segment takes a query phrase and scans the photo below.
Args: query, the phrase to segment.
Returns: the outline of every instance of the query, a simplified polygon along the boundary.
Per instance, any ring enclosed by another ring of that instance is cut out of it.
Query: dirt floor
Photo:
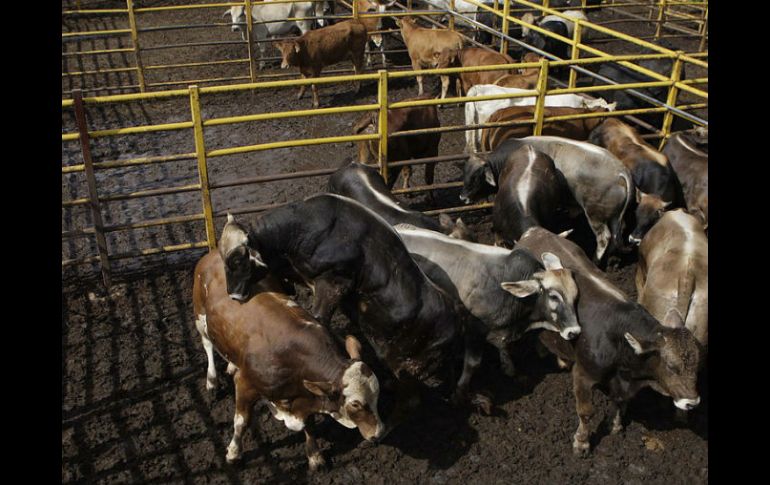
[[[493,417],[451,407],[441,395],[428,395],[419,413],[376,446],[366,446],[359,433],[320,417],[320,440],[330,466],[324,473],[308,474],[303,434],[291,432],[261,408],[244,440],[243,463],[229,466],[223,458],[232,433],[233,389],[220,358],[216,357],[221,386],[214,395],[205,391],[205,355],[193,322],[191,296],[193,266],[204,250],[187,250],[160,257],[134,258],[116,262],[117,284],[108,295],[100,288],[97,265],[63,269],[62,325],[62,481],[68,483],[471,483],[706,483],[708,476],[708,391],[704,381],[700,387],[702,402],[684,425],[674,422],[672,400],[644,390],[630,405],[624,434],[609,436],[609,401],[597,390],[591,455],[585,459],[573,457],[570,445],[577,423],[569,374],[558,370],[552,356],[539,357],[534,350],[534,333],[520,342],[515,356],[520,378],[507,378],[499,371],[495,353],[489,351],[474,386],[493,396],[496,407]],[[96,162],[183,153],[188,157],[178,161],[96,171],[100,196],[130,193],[160,187],[181,187],[198,182],[192,131],[182,130],[93,139],[92,150]],[[316,169],[334,169],[355,153],[346,143],[247,153],[210,159],[210,178],[216,184],[241,178]],[[207,150],[290,139],[347,134],[358,115],[352,114],[206,127],[205,140]],[[89,129],[103,129],[191,120],[188,97],[160,101],[89,107]],[[213,190],[214,212],[293,201],[324,190],[326,176]],[[194,190],[177,194],[105,202],[103,209],[106,226],[201,213],[200,194]],[[294,89],[202,96],[204,119],[310,108],[309,95],[297,102]],[[107,241],[112,254],[206,240],[202,221],[108,233]],[[320,86],[322,107],[375,103],[376,83],[371,82],[356,96],[350,84]],[[439,190],[432,205],[423,194],[401,198],[407,205],[421,209],[457,206],[459,189]],[[85,207],[62,208],[62,230],[67,231],[94,225]],[[95,255],[94,241],[89,237],[62,240],[63,259]],[[607,275],[634,299],[635,262],[631,259]],[[62,176],[62,201],[88,196],[82,173]],[[123,28],[119,15],[110,20],[63,20],[63,30]],[[146,64],[200,61],[184,50],[156,51]],[[492,241],[488,214],[474,211],[461,216],[480,232],[483,243]],[[414,97],[417,92],[413,79],[390,84],[390,101]],[[464,141],[462,132],[443,135],[439,154],[461,153]],[[453,161],[437,166],[437,182],[460,181],[461,165]],[[243,45],[212,46],[211,59],[243,57]],[[83,163],[78,143],[62,143],[62,165]],[[168,32],[156,32],[142,38],[145,45],[184,42]],[[454,107],[440,110],[442,125],[461,124],[462,109]],[[154,25],[206,21],[165,13]],[[74,120],[69,110],[62,111],[62,132],[74,132]],[[105,48],[106,41],[76,42],[81,50]],[[84,7],[103,8],[121,6],[121,2],[83,2]],[[613,28],[640,35],[640,24],[616,24]],[[225,32],[209,34],[218,40],[239,39],[224,26]],[[181,77],[158,72],[150,82],[163,82]],[[333,330],[343,333],[346,320],[338,314]],[[426,79],[426,89],[438,91],[438,79]],[[119,67],[120,56],[113,55],[105,66]],[[90,82],[118,84],[119,79],[94,79]],[[417,168],[414,182],[423,183],[423,169]],[[78,86],[63,78],[62,91]],[[617,45],[604,44],[599,48],[622,51]],[[154,6],[170,2],[141,2],[141,6]],[[62,69],[75,70],[66,57]],[[212,10],[218,20],[222,9]]]

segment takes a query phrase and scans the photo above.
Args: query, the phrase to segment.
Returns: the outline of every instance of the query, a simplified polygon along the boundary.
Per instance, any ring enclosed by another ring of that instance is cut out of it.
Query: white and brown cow
[[[358,428],[365,439],[372,440],[380,437],[384,428],[378,413],[379,382],[372,371],[360,358],[360,343],[350,335],[345,342],[348,357],[340,351],[326,328],[318,324],[314,318],[266,278],[250,286],[243,302],[234,301],[228,294],[223,259],[217,250],[202,257],[195,268],[193,292],[193,300],[196,322],[208,360],[206,388],[214,389],[216,376],[213,359],[213,349],[228,361],[228,372],[233,373],[235,388],[234,434],[225,456],[229,463],[241,458],[243,430],[248,427],[252,408],[259,400],[264,400],[276,419],[281,420],[292,431],[305,431],[307,453],[310,469],[314,470],[324,465],[324,460],[311,433],[312,415],[320,413],[329,415],[345,427]]]

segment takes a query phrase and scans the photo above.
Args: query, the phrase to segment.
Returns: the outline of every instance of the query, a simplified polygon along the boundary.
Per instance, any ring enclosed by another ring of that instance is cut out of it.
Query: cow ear
[[[360,350],[361,352],[361,345],[357,338],[351,335],[347,335],[345,341],[345,348],[350,358],[356,360],[361,360]]]
[[[489,185],[493,186],[493,187],[497,185],[495,181],[494,176],[490,167],[488,164],[484,164],[484,171],[485,179]]]
[[[519,298],[523,298],[531,295],[540,290],[540,283],[536,280],[522,280],[517,282],[505,282],[501,283],[501,288]]]
[[[575,229],[569,229],[558,234],[559,237],[563,238],[567,238],[574,230]]]
[[[685,324],[684,320],[680,312],[675,308],[670,308],[666,314],[662,323],[667,327],[678,328],[684,328]]]
[[[646,353],[651,352],[657,349],[657,347],[655,344],[641,341],[637,339],[627,331],[624,335],[625,339],[632,348],[637,355],[640,355]]]
[[[439,215],[439,222],[441,227],[447,229],[452,229],[454,226],[452,222],[451,218],[448,214],[444,213],[443,213]]]
[[[548,252],[544,252],[541,256],[542,261],[546,270],[556,270],[563,269],[563,266],[558,256],[552,253]]]
[[[227,224],[230,224],[234,222],[235,220],[231,213],[228,212],[227,215]]]
[[[314,382],[306,380],[303,380],[303,384],[305,388],[313,394],[319,397],[327,397],[331,396],[334,390],[334,386],[333,383],[326,381],[322,381]]]

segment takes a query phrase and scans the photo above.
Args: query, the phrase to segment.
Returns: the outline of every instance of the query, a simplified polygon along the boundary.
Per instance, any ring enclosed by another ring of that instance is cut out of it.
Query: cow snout
[[[678,399],[674,401],[675,406],[680,409],[687,411],[694,409],[700,402],[700,398],[699,396],[694,399]]]
[[[461,193],[459,197],[462,202],[466,205],[470,204],[470,198],[466,195],[462,194]]]
[[[561,331],[560,334],[565,340],[572,340],[576,338],[580,335],[581,331],[581,327],[570,327]]]
[[[239,293],[230,293],[229,295],[231,299],[238,301],[243,301],[246,299],[246,295]]]
[[[233,32],[239,32],[241,31],[241,27],[238,25],[232,25],[231,29],[232,29]]]
[[[629,243],[639,246],[641,242],[641,239],[637,237],[632,234],[633,235],[629,235]]]

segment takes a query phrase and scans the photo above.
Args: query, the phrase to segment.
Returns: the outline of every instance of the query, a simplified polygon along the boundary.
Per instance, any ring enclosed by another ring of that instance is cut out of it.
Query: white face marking
[[[368,179],[364,176],[362,179],[364,185],[375,197],[379,201],[383,204],[391,208],[404,213],[407,213],[408,211],[401,207],[392,200],[373,188]]]
[[[529,325],[525,331],[528,331],[538,329],[545,329],[559,333],[559,329],[551,323],[547,321],[542,321],[540,322],[535,322]]]
[[[268,401],[267,404],[270,410],[276,419],[283,421],[287,428],[293,431],[299,431],[303,430],[305,426],[303,421],[295,416],[279,408],[273,403]]]
[[[563,329],[560,333],[560,335],[563,339],[568,340],[575,338],[582,332],[581,327],[577,326],[572,326],[574,327],[570,327]]]
[[[287,300],[286,302],[286,306],[291,307],[298,307],[299,305],[295,302],[292,300]]]
[[[700,403],[700,398],[699,396],[695,399],[678,399],[674,401],[675,406],[680,409],[685,410],[685,411],[690,410],[695,407]]]
[[[341,412],[340,418],[333,416],[339,423],[348,428],[355,428],[356,424],[346,415],[345,405],[355,401],[368,405],[378,422],[378,433],[382,426],[378,412],[377,403],[379,395],[379,383],[374,373],[367,377],[362,373],[363,362],[357,360],[345,370],[342,379],[343,388],[342,393],[345,399],[344,403],[340,410]]]

